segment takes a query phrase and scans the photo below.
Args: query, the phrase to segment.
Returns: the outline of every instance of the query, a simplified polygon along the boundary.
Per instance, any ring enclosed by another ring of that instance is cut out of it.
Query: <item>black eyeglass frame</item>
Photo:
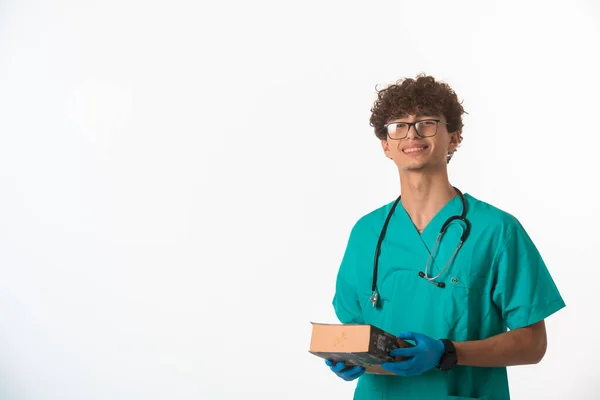
[[[401,140],[407,137],[410,131],[411,127],[413,127],[418,136],[423,137],[434,137],[437,133],[438,127],[440,123],[449,126],[449,124],[445,122],[441,122],[441,120],[435,119],[426,119],[413,122],[392,122],[384,125],[385,132],[387,137],[391,140]],[[388,126],[394,124],[400,124],[400,123],[408,125],[408,128],[405,136],[401,137],[392,138],[389,133]],[[434,134],[426,136],[422,135],[417,128],[416,125],[423,122],[436,122],[436,129]]]

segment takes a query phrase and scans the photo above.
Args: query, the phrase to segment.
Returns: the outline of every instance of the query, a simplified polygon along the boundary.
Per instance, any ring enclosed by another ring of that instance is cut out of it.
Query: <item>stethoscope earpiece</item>
[[[428,282],[433,284],[440,288],[445,288],[446,286],[447,285],[443,282],[437,282],[433,281],[433,278],[430,278],[426,276],[424,272],[420,271],[419,271],[418,275],[428,281]]]

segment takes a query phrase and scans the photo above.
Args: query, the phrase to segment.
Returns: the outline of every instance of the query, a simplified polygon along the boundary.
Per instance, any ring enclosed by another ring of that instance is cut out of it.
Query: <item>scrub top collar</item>
[[[409,228],[403,230],[408,236],[406,240],[416,244],[420,248],[419,252],[421,253],[425,260],[429,257],[431,251],[439,234],[443,223],[449,218],[455,215],[460,215],[462,211],[462,204],[460,196],[456,195],[445,204],[432,219],[427,225],[420,235],[406,210],[403,206],[401,201],[396,209],[397,219],[396,223],[401,224]],[[469,202],[467,197],[467,193],[464,193],[468,208]],[[391,218],[390,225],[394,223],[395,218]],[[467,209],[467,216],[469,210]]]

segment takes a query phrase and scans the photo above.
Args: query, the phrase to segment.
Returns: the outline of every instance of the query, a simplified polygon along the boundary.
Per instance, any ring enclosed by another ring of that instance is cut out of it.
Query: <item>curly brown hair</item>
[[[388,121],[405,116],[409,114],[424,113],[432,115],[443,115],[448,123],[448,132],[458,132],[459,145],[462,141],[462,131],[463,127],[462,116],[465,112],[455,92],[448,84],[436,81],[434,77],[421,74],[414,79],[410,78],[402,79],[383,89],[377,91],[378,96],[371,110],[370,124],[374,129],[375,135],[382,140],[387,140],[387,133],[384,126]],[[454,152],[447,154],[447,163],[452,157]]]

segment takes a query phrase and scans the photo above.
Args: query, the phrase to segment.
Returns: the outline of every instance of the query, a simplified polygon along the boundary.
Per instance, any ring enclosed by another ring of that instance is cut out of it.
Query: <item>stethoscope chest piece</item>
[[[378,303],[379,299],[379,294],[377,291],[373,291],[371,296],[370,299],[371,302],[373,307],[376,307]]]

